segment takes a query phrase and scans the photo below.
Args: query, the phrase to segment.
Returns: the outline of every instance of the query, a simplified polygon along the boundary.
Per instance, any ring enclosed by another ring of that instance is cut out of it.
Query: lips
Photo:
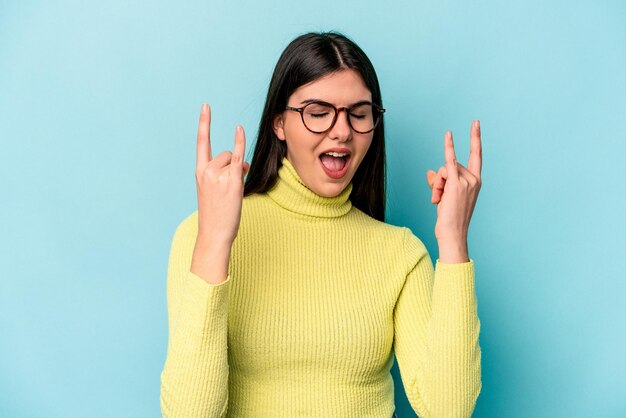
[[[333,152],[349,154],[347,156],[349,157],[352,153],[348,148],[340,147],[334,147],[325,150],[320,153],[320,156],[325,153],[329,152]]]
[[[339,171],[335,171],[328,169],[322,162],[321,155],[320,153],[320,157],[318,159],[320,162],[321,167],[324,172],[330,177],[334,179],[339,179],[343,177],[344,177],[348,170],[351,159],[351,155],[347,155],[344,157],[345,161],[344,167],[340,170]]]

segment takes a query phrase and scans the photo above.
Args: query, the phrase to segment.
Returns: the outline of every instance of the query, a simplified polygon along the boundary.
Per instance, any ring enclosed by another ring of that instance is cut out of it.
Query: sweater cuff
[[[449,304],[458,308],[462,306],[475,305],[475,268],[473,259],[470,258],[468,262],[460,263],[442,263],[437,259],[435,271],[435,281],[441,295],[445,295],[449,300]]]
[[[206,324],[202,323],[208,318],[218,318],[225,314],[224,306],[227,306],[229,290],[232,276],[228,275],[226,280],[219,284],[210,284],[194,273],[188,270],[184,283],[183,295],[184,301],[184,310],[188,320],[196,320],[200,323],[196,325],[202,327]]]
[[[460,263],[445,263],[440,261],[440,259],[438,259],[436,260],[436,264],[437,266],[441,265],[442,267],[451,266],[461,266],[468,265],[472,264],[473,267],[473,259],[469,258],[469,261]]]
[[[221,283],[217,284],[211,284],[189,270],[187,273],[190,276],[187,281],[188,281],[189,285],[197,290],[211,288],[220,287],[224,287],[230,280],[231,276],[227,274],[227,277],[225,281]]]

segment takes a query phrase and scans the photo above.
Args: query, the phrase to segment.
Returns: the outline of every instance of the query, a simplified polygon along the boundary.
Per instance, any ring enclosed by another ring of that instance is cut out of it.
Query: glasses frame
[[[337,107],[330,103],[323,101],[312,101],[301,107],[296,107],[286,106],[284,110],[289,110],[299,112],[301,116],[302,122],[306,129],[315,134],[322,134],[331,130],[334,126],[338,118],[340,111],[345,110],[348,115],[347,120],[351,129],[357,133],[364,134],[371,132],[378,126],[386,109],[383,108],[374,103],[367,101],[359,102],[354,104],[349,107]],[[304,120],[304,109],[313,104],[319,104],[332,107],[335,111],[333,120],[329,128],[323,131],[314,131],[307,126]],[[351,119],[349,115],[352,109],[363,104],[368,104],[379,111],[379,116],[374,124],[373,128],[367,131],[358,131],[352,126]]]

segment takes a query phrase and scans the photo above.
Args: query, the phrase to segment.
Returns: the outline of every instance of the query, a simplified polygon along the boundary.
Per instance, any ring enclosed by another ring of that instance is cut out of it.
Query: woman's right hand
[[[196,181],[198,201],[198,239],[215,244],[225,244],[230,246],[236,238],[240,223],[244,184],[244,177],[249,169],[249,163],[244,162],[245,144],[245,134],[242,127],[238,125],[236,129],[234,152],[226,151],[213,158],[211,154],[210,131],[211,114],[209,104],[203,104],[200,116],[197,139]]]

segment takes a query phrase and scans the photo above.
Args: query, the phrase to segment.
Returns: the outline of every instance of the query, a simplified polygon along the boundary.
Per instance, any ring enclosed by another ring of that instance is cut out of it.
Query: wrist
[[[222,248],[226,247],[230,248],[233,244],[233,240],[215,233],[211,232],[204,232],[200,229],[197,234],[196,243],[195,242],[196,247],[211,248]]]
[[[438,240],[439,252],[439,262],[450,264],[459,263],[464,263],[469,261],[468,248],[466,239],[451,239],[449,240]]]

